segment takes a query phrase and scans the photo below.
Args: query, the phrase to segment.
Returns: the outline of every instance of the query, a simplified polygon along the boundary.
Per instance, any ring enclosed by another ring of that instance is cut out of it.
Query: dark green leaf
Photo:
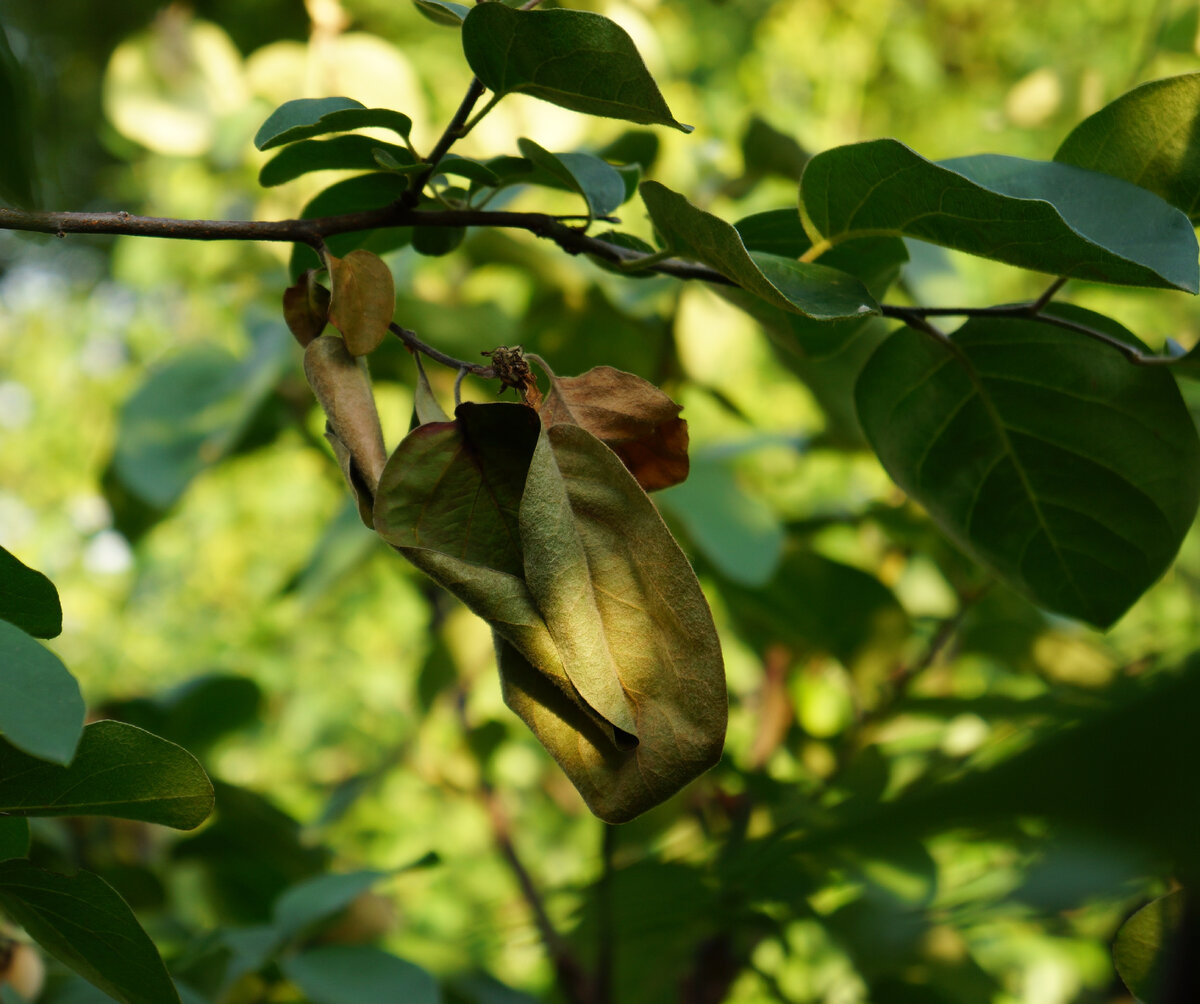
[[[179,1004],[179,996],[156,948],[123,899],[99,877],[83,870],[69,876],[45,871],[22,859],[0,862],[0,907],[53,956],[123,1004]]]
[[[325,189],[308,202],[300,214],[303,219],[382,209],[399,198],[408,190],[408,176],[392,171],[378,171],[338,182]],[[408,244],[411,238],[411,227],[389,227],[380,230],[355,232],[330,236],[324,241],[330,253],[341,257],[357,247],[364,247],[380,255]],[[289,275],[296,278],[306,269],[324,265],[307,244],[296,244],[289,265]]]
[[[715,216],[693,206],[682,196],[655,182],[643,182],[640,190],[654,225],[672,251],[708,265],[773,306],[817,320],[832,320],[860,317],[878,312],[878,307],[862,283],[851,275],[822,265],[801,262],[764,252],[748,252],[734,227]]]
[[[32,757],[61,764],[68,763],[74,754],[83,724],[84,706],[77,682],[54,654],[17,627],[5,621],[0,621],[0,724],[0,737]]]
[[[1192,73],[1140,85],[1084,120],[1069,134],[1053,157],[1057,161],[1120,178],[1153,192],[1187,214],[1194,223],[1200,221],[1200,150],[1195,141],[1195,126],[1200,114],[1200,74]]]
[[[745,174],[772,174],[791,180],[799,181],[810,156],[792,136],[782,132],[757,116],[752,116],[742,137],[742,150]]]
[[[411,119],[404,114],[387,109],[368,109],[359,102],[345,97],[330,97],[317,99],[297,99],[286,102],[274,111],[262,125],[254,138],[255,147],[262,150],[323,134],[373,127],[390,129],[406,139],[411,131]]]
[[[526,93],[574,111],[640,123],[668,125],[689,133],[692,127],[676,122],[628,34],[607,17],[583,11],[561,9],[517,11],[498,3],[481,3],[472,8],[462,26],[463,49],[471,69],[487,87],[498,95],[517,92]]]
[[[291,358],[292,344],[281,326],[275,324],[258,327],[254,346],[248,356],[240,360],[214,345],[190,346],[153,371],[121,408],[114,461],[115,470],[123,483],[142,499],[163,510],[179,497],[193,477],[232,451],[262,402],[270,394]]]
[[[251,678],[215,673],[192,678],[159,695],[108,704],[105,709],[113,716],[137,726],[193,752],[205,749],[222,736],[256,722],[262,701],[262,689]]]
[[[840,147],[818,154],[808,163],[801,185],[801,203],[816,231],[835,243],[860,233],[906,235],[1030,269],[1105,282],[1173,288],[1196,292],[1200,285],[1196,238],[1187,217],[1154,195],[1118,179],[1070,166],[995,155],[964,157],[934,165],[895,140],[886,139]]]
[[[62,611],[57,591],[52,582],[43,574],[25,565],[5,549],[0,548],[0,619],[5,620],[38,638],[52,638],[62,632]]]
[[[346,908],[356,898],[367,891],[389,873],[375,870],[364,870],[348,873],[318,875],[288,889],[276,900],[273,910],[274,925],[280,932],[290,937]]]
[[[393,1001],[408,1004],[440,1004],[441,996],[436,983],[430,974],[414,964],[378,949],[367,946],[334,945],[321,947],[284,960],[281,965],[284,975],[301,989],[312,1004],[362,1004],[367,1001]]]
[[[465,178],[483,186],[495,186],[499,180],[499,176],[486,164],[454,154],[447,154],[439,163],[436,169],[434,177],[441,175],[452,175]]]
[[[538,414],[521,404],[462,405],[456,411],[456,422],[433,422],[418,427],[402,441],[385,466],[376,498],[375,527],[382,537],[394,546],[437,550],[466,561],[520,576],[523,568],[518,526],[518,512],[529,462],[538,436]]]
[[[803,254],[812,246],[804,229],[798,211],[788,208],[757,213],[737,221],[734,226],[747,250],[766,252],[786,257],[796,258]]]
[[[432,22],[458,29],[469,12],[470,8],[462,4],[454,3],[447,0],[414,0],[415,7]]]
[[[374,170],[378,162],[377,151],[383,151],[396,165],[411,166],[416,164],[416,160],[407,148],[359,135],[344,135],[326,140],[307,140],[294,143],[284,148],[262,167],[259,174],[259,184],[265,187],[273,187],[314,171],[340,169]]]
[[[5,108],[5,155],[0,158],[0,199],[25,207],[32,207],[37,178],[33,153],[35,136],[34,117],[31,99],[34,91],[31,76],[16,58],[10,46],[4,29],[0,25],[0,107]]]
[[[25,819],[18,817],[0,817],[0,861],[15,858],[23,858],[28,855],[30,843],[29,823]]]
[[[1185,890],[1177,890],[1144,906],[1131,916],[1120,928],[1113,944],[1113,957],[1117,971],[1125,985],[1139,1000],[1154,1004],[1159,1001],[1169,953],[1184,916]]]
[[[467,229],[460,226],[418,226],[412,229],[412,249],[423,256],[439,257],[453,252],[465,238]]]
[[[615,168],[598,158],[586,153],[551,153],[529,139],[522,138],[517,141],[521,153],[533,164],[558,178],[564,185],[582,195],[592,216],[607,216],[627,199],[625,181]]]
[[[598,151],[597,155],[608,162],[626,165],[638,165],[647,173],[654,165],[659,154],[660,140],[656,133],[646,130],[628,130]]]
[[[893,479],[928,510],[945,534],[1045,607],[1106,627],[1116,620],[1167,568],[1192,522],[1200,492],[1200,449],[1195,428],[1171,376],[1159,368],[1131,366],[1120,353],[1078,333],[1023,319],[977,318],[964,325],[947,344],[907,328],[896,331],[871,359],[859,378],[855,398],[864,430]],[[1106,318],[1078,308],[1058,304],[1050,309],[1066,319],[1095,327],[1137,345],[1134,336]]]
[[[605,231],[595,235],[597,239],[621,248],[638,252],[643,255],[650,255],[656,252],[655,248],[637,236],[617,231]],[[631,278],[640,279],[650,279],[656,276],[651,270],[625,272],[617,265],[595,255],[589,255],[592,261],[602,269]]]
[[[192,829],[205,820],[213,808],[213,788],[202,767],[188,751],[134,726],[114,721],[101,721],[85,727],[75,757],[66,768],[35,759],[4,743],[0,743],[0,811],[25,816],[99,815],[153,822],[179,829]]]

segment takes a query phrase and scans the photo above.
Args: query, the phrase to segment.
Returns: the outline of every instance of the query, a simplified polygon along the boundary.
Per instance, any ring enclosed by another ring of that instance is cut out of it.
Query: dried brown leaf
[[[316,269],[309,269],[294,284],[283,292],[283,310],[285,322],[301,346],[305,347],[321,334],[327,324],[330,304],[330,292],[315,280]]]
[[[353,356],[363,356],[375,350],[387,335],[395,308],[394,280],[386,264],[372,252],[357,248],[340,259],[331,255],[326,256],[327,267],[331,277],[332,291],[328,320],[344,335],[347,349]]]

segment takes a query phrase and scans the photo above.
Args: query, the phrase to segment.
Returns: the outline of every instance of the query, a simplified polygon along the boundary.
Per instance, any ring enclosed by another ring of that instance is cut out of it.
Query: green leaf
[[[111,886],[94,874],[82,870],[70,876],[45,871],[22,859],[0,862],[0,907],[50,954],[123,1004],[179,1004],[179,995],[152,941],[141,927],[128,905]]]
[[[414,0],[415,7],[432,22],[458,29],[469,12],[470,8],[465,5],[451,2],[447,0]]]
[[[646,130],[627,130],[598,151],[597,155],[604,160],[614,164],[637,165],[645,172],[649,172],[656,162],[660,146],[660,140],[656,133]]]
[[[77,682],[56,656],[16,626],[0,620],[0,727],[0,737],[32,757],[64,764],[70,761],[78,743],[83,723],[84,706]]]
[[[1187,217],[1149,192],[1115,178],[1065,165],[994,155],[966,157],[934,164],[895,140],[885,139],[839,147],[812,157],[801,181],[801,207],[818,232],[834,243],[856,235],[905,235],[1037,271],[1105,282],[1196,291],[1200,286],[1196,238]]]
[[[1131,90],[1084,120],[1072,130],[1053,157],[1055,161],[1121,178],[1150,191],[1187,214],[1194,224],[1200,220],[1200,152],[1194,140],[1195,123],[1200,116],[1200,73],[1192,73],[1144,84]]]
[[[58,593],[52,582],[43,574],[25,565],[5,549],[0,547],[0,618],[13,624],[29,634],[39,638],[53,638],[62,632],[62,611]]]
[[[363,870],[349,873],[318,875],[288,889],[276,900],[272,911],[274,926],[286,936],[290,937],[346,908],[354,900],[367,891],[389,873],[376,870]]]
[[[390,269],[374,252],[358,248],[340,259],[332,255],[326,256],[331,282],[329,322],[343,334],[347,350],[353,356],[362,356],[373,352],[387,336],[395,309],[395,293],[394,282]]]
[[[895,332],[874,354],[857,381],[856,402],[864,430],[892,479],[927,509],[946,535],[1045,607],[1105,627],[1114,622],[1167,568],[1192,522],[1200,492],[1200,441],[1173,378],[1160,368],[1133,366],[1118,352],[1081,334],[1026,319],[973,318],[946,343],[906,328]],[[1094,327],[1135,345],[1138,340],[1107,318],[1079,308],[1056,304],[1050,310],[1067,320]]]
[[[262,689],[250,678],[220,673],[210,673],[191,678],[161,694],[106,704],[105,711],[118,718],[176,744],[194,753],[208,747],[230,732],[250,726],[257,721],[262,703]]]
[[[122,482],[141,499],[163,510],[173,503],[196,475],[225,456],[236,446],[262,402],[269,396],[291,359],[292,343],[277,323],[255,329],[255,343],[249,355],[240,360],[214,345],[191,346],[153,370],[120,410],[114,466]]]
[[[300,215],[305,219],[381,209],[398,199],[407,191],[409,182],[406,175],[392,171],[377,171],[338,182],[325,189],[306,204]],[[412,227],[389,227],[377,230],[358,231],[330,236],[324,240],[327,248],[333,255],[342,256],[359,247],[363,247],[380,255],[408,244],[411,239]],[[305,244],[296,244],[289,265],[289,275],[296,278],[307,269],[323,265],[312,248]]]
[[[460,226],[418,226],[413,229],[412,240],[413,250],[424,256],[441,257],[454,251],[465,239],[467,228]]]
[[[277,186],[314,171],[340,169],[374,170],[378,162],[377,152],[382,151],[399,166],[414,166],[418,162],[407,148],[359,135],[344,135],[326,140],[307,140],[294,143],[284,148],[261,168],[258,181],[263,188]]]
[[[472,8],[462,26],[462,41],[467,63],[482,82],[498,96],[523,92],[574,111],[640,123],[668,125],[689,133],[693,128],[675,120],[628,34],[610,19],[590,12],[564,9],[517,11],[498,3],[481,3]]]
[[[431,422],[412,431],[391,455],[380,480],[375,507],[375,528],[386,541],[396,547],[429,549],[517,576],[523,569],[517,513],[539,427],[536,413],[521,404],[465,404],[458,406],[455,422]]]
[[[436,983],[429,973],[414,964],[376,948],[365,946],[332,945],[317,948],[283,960],[281,966],[285,976],[298,986],[312,1004],[362,1004],[366,1001],[394,1001],[406,1004],[441,1004],[441,995]]]
[[[35,135],[34,118],[31,98],[35,88],[32,76],[18,61],[10,46],[4,28],[0,25],[0,107],[5,108],[5,155],[0,158],[0,198],[13,204],[28,208],[33,206],[38,176],[34,158]]]
[[[606,216],[622,204],[626,198],[625,180],[617,170],[602,160],[587,153],[551,153],[529,139],[522,138],[517,141],[520,151],[531,163],[553,175],[569,188],[583,196],[590,216]]]
[[[29,852],[30,842],[29,824],[25,819],[17,817],[0,817],[0,861],[16,858],[26,858]]]
[[[1173,938],[1178,932],[1184,916],[1185,892],[1181,889],[1154,900],[1134,913],[1120,928],[1113,944],[1113,958],[1118,973],[1128,989],[1140,1000],[1153,1004],[1160,999],[1161,987],[1168,954]]]
[[[368,109],[356,100],[344,97],[330,97],[317,99],[297,99],[286,102],[274,111],[263,124],[254,138],[256,149],[263,150],[319,135],[371,127],[390,129],[406,139],[412,128],[411,118],[403,114],[389,109]]]
[[[653,181],[641,183],[640,190],[652,221],[671,251],[708,265],[773,306],[817,320],[847,319],[877,313],[878,307],[862,283],[849,274],[822,265],[800,262],[763,252],[749,252],[733,226],[715,216],[693,206],[682,196]]]
[[[38,760],[4,743],[0,743],[0,811],[25,816],[101,815],[156,823],[184,830],[194,828],[206,819],[213,807],[213,788],[200,763],[186,750],[134,726],[114,721],[99,721],[84,728],[75,757],[66,768]]]

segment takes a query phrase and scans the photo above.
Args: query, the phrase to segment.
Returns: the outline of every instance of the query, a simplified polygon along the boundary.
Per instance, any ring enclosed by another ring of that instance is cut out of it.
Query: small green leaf
[[[121,896],[98,876],[84,870],[68,876],[45,871],[20,858],[0,863],[0,908],[29,933],[47,952],[123,1004],[180,1004],[179,996],[155,946]]]
[[[1079,333],[1021,318],[972,318],[946,343],[906,328],[896,331],[874,354],[857,381],[856,398],[859,416],[871,444],[896,483],[923,505],[947,535],[1041,605],[1104,628],[1113,623],[1167,569],[1194,517],[1200,493],[1200,441],[1174,379],[1161,368],[1131,366],[1122,354]],[[1109,319],[1080,308],[1056,304],[1049,310],[1069,321],[1089,325],[1136,346],[1136,338]]]
[[[429,973],[412,963],[370,946],[332,945],[317,948],[283,960],[281,965],[284,975],[299,987],[311,1004],[362,1004],[367,1001],[393,1001],[408,1004],[441,1004],[441,995],[436,983]]]
[[[1197,240],[1187,217],[1155,195],[1119,179],[1064,164],[993,155],[966,157],[934,164],[895,140],[886,139],[838,147],[812,157],[801,181],[801,206],[818,232],[835,243],[852,236],[905,235],[1037,271],[1113,283],[1181,289],[1195,293],[1200,286]]]
[[[413,250],[424,256],[439,257],[452,253],[466,237],[467,228],[459,226],[418,226],[413,228],[412,243]]]
[[[297,99],[286,102],[273,112],[260,128],[254,139],[256,148],[262,150],[324,134],[373,127],[389,129],[407,139],[412,127],[411,119],[404,114],[387,109],[368,109],[356,100],[344,97],[331,97],[318,99]]]
[[[62,632],[62,611],[58,593],[52,582],[43,574],[25,565],[5,549],[0,548],[0,619],[8,621],[37,638],[53,638]]]
[[[454,3],[447,0],[414,0],[415,7],[432,22],[455,28],[461,27],[463,21],[469,12],[470,8],[462,4]]]
[[[356,249],[340,259],[331,255],[326,259],[332,287],[328,321],[344,335],[346,347],[352,356],[362,356],[373,352],[387,336],[395,309],[394,281],[390,269],[375,253],[364,249]]]
[[[338,182],[325,189],[306,204],[301,213],[301,218],[308,219],[347,213],[377,210],[387,206],[399,198],[408,190],[408,175],[392,171],[378,171]],[[389,227],[378,230],[358,231],[330,236],[324,241],[330,253],[341,257],[359,246],[380,255],[408,244],[413,230],[407,227]],[[296,244],[289,265],[289,274],[294,277],[303,273],[305,269],[324,264],[307,244]]]
[[[748,252],[734,227],[715,216],[693,206],[682,196],[653,181],[641,184],[640,191],[655,226],[672,251],[708,265],[773,306],[817,320],[832,320],[860,317],[878,312],[878,307],[862,283],[851,275],[822,265],[801,262],[762,252]]]
[[[28,855],[30,844],[30,835],[28,822],[24,819],[19,817],[0,817],[0,861],[16,858],[23,858]]]
[[[0,737],[32,757],[63,764],[71,760],[80,737],[84,714],[84,706],[77,682],[58,658],[26,633],[6,621],[0,621],[0,724]]]
[[[273,187],[315,171],[340,169],[372,170],[377,166],[379,153],[384,152],[397,166],[416,166],[416,159],[407,148],[359,135],[344,135],[325,140],[305,140],[286,146],[261,168],[258,181],[262,187]]]
[[[1144,84],[1131,90],[1084,120],[1069,134],[1053,157],[1055,161],[1118,177],[1150,191],[1186,213],[1193,223],[1200,222],[1200,150],[1194,140],[1195,123],[1200,116],[1200,73],[1192,73]]]
[[[100,721],[85,727],[74,759],[65,767],[44,763],[0,741],[0,811],[23,816],[102,815],[156,823],[184,830],[194,828],[206,819],[213,807],[213,788],[200,763],[186,750],[134,726],[114,721]]]
[[[563,9],[518,11],[499,3],[481,3],[472,8],[463,23],[462,36],[464,52],[472,70],[486,86],[499,96],[514,92],[527,93],[570,110],[645,124],[662,124],[688,132],[693,128],[675,120],[628,34],[610,19],[594,13]]]
[[[1137,911],[1121,926],[1113,943],[1113,958],[1118,973],[1128,989],[1140,1000],[1152,1004],[1159,1000],[1166,961],[1173,937],[1178,933],[1183,919],[1185,904],[1185,890],[1177,890],[1151,902]]]
[[[626,185],[621,173],[604,161],[587,153],[551,153],[529,139],[522,138],[517,141],[520,151],[530,162],[558,178],[563,184],[583,196],[591,216],[606,216],[622,204],[626,198]]]
[[[274,927],[288,937],[294,936],[310,926],[328,918],[349,906],[351,902],[386,876],[387,872],[375,870],[363,870],[349,873],[318,875],[289,888],[276,900],[272,913]]]

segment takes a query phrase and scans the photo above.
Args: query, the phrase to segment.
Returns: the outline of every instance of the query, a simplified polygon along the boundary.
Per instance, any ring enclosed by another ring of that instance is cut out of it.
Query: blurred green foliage
[[[508,232],[470,232],[457,252],[439,259],[392,251],[401,322],[458,358],[519,342],[568,374],[606,363],[652,378],[686,406],[695,480],[662,497],[662,509],[701,572],[722,635],[732,700],[724,762],[672,801],[616,831],[611,875],[601,870],[601,828],[526,729],[502,706],[488,630],[365,532],[348,506],[278,310],[289,249],[265,245],[0,236],[0,544],[55,581],[63,601],[63,634],[50,645],[80,679],[88,705],[190,746],[219,780],[215,821],[184,839],[115,821],[33,825],[35,860],[92,867],[138,910],[178,977],[208,1000],[286,999],[271,922],[286,890],[325,872],[386,872],[364,903],[384,908],[356,930],[304,932],[311,952],[282,966],[303,987],[321,951],[342,967],[370,967],[347,947],[378,942],[444,978],[448,1001],[491,1002],[555,997],[553,973],[518,885],[493,839],[500,810],[556,924],[585,963],[612,951],[615,1001],[660,1001],[728,987],[730,1001],[1096,1003],[1125,1000],[1108,951],[1121,919],[1200,865],[1193,779],[1200,752],[1192,734],[1200,539],[1190,534],[1173,569],[1105,635],[1041,613],[961,556],[892,485],[838,409],[864,356],[778,363],[764,330],[709,290],[658,277],[632,282]],[[675,114],[697,132],[659,131],[654,177],[727,221],[792,204],[804,152],[890,135],[933,159],[990,151],[1048,160],[1072,125],[1137,82],[1198,68],[1193,0],[1101,0],[1031,7],[1016,0],[601,0],[569,5],[607,13],[630,31]],[[200,218],[294,217],[337,173],[261,190],[252,136],[271,109],[290,97],[344,94],[412,116],[417,150],[429,149],[470,79],[455,32],[392,0],[293,3],[97,4],[8,0],[0,21],[34,107],[35,200],[44,208],[115,209]],[[926,304],[1001,303],[1036,295],[1041,279],[1006,267],[912,244],[901,288]],[[517,96],[500,105],[462,145],[468,155],[516,154],[519,135],[550,151],[600,150],[625,130]],[[1115,317],[1152,346],[1200,338],[1193,303],[1182,297],[1072,283],[1066,298]],[[408,354],[389,344],[371,360],[389,445],[407,430],[415,376]],[[177,429],[143,421],[161,375],[189,368],[193,398],[172,403],[196,445],[180,458],[154,453]],[[511,207],[578,212],[578,197],[540,189],[514,196]],[[83,1000],[77,985],[54,973],[45,1001]],[[637,203],[624,206],[623,231],[651,238]],[[429,368],[435,391],[449,401],[454,374]],[[433,850],[440,863],[407,869]]]

